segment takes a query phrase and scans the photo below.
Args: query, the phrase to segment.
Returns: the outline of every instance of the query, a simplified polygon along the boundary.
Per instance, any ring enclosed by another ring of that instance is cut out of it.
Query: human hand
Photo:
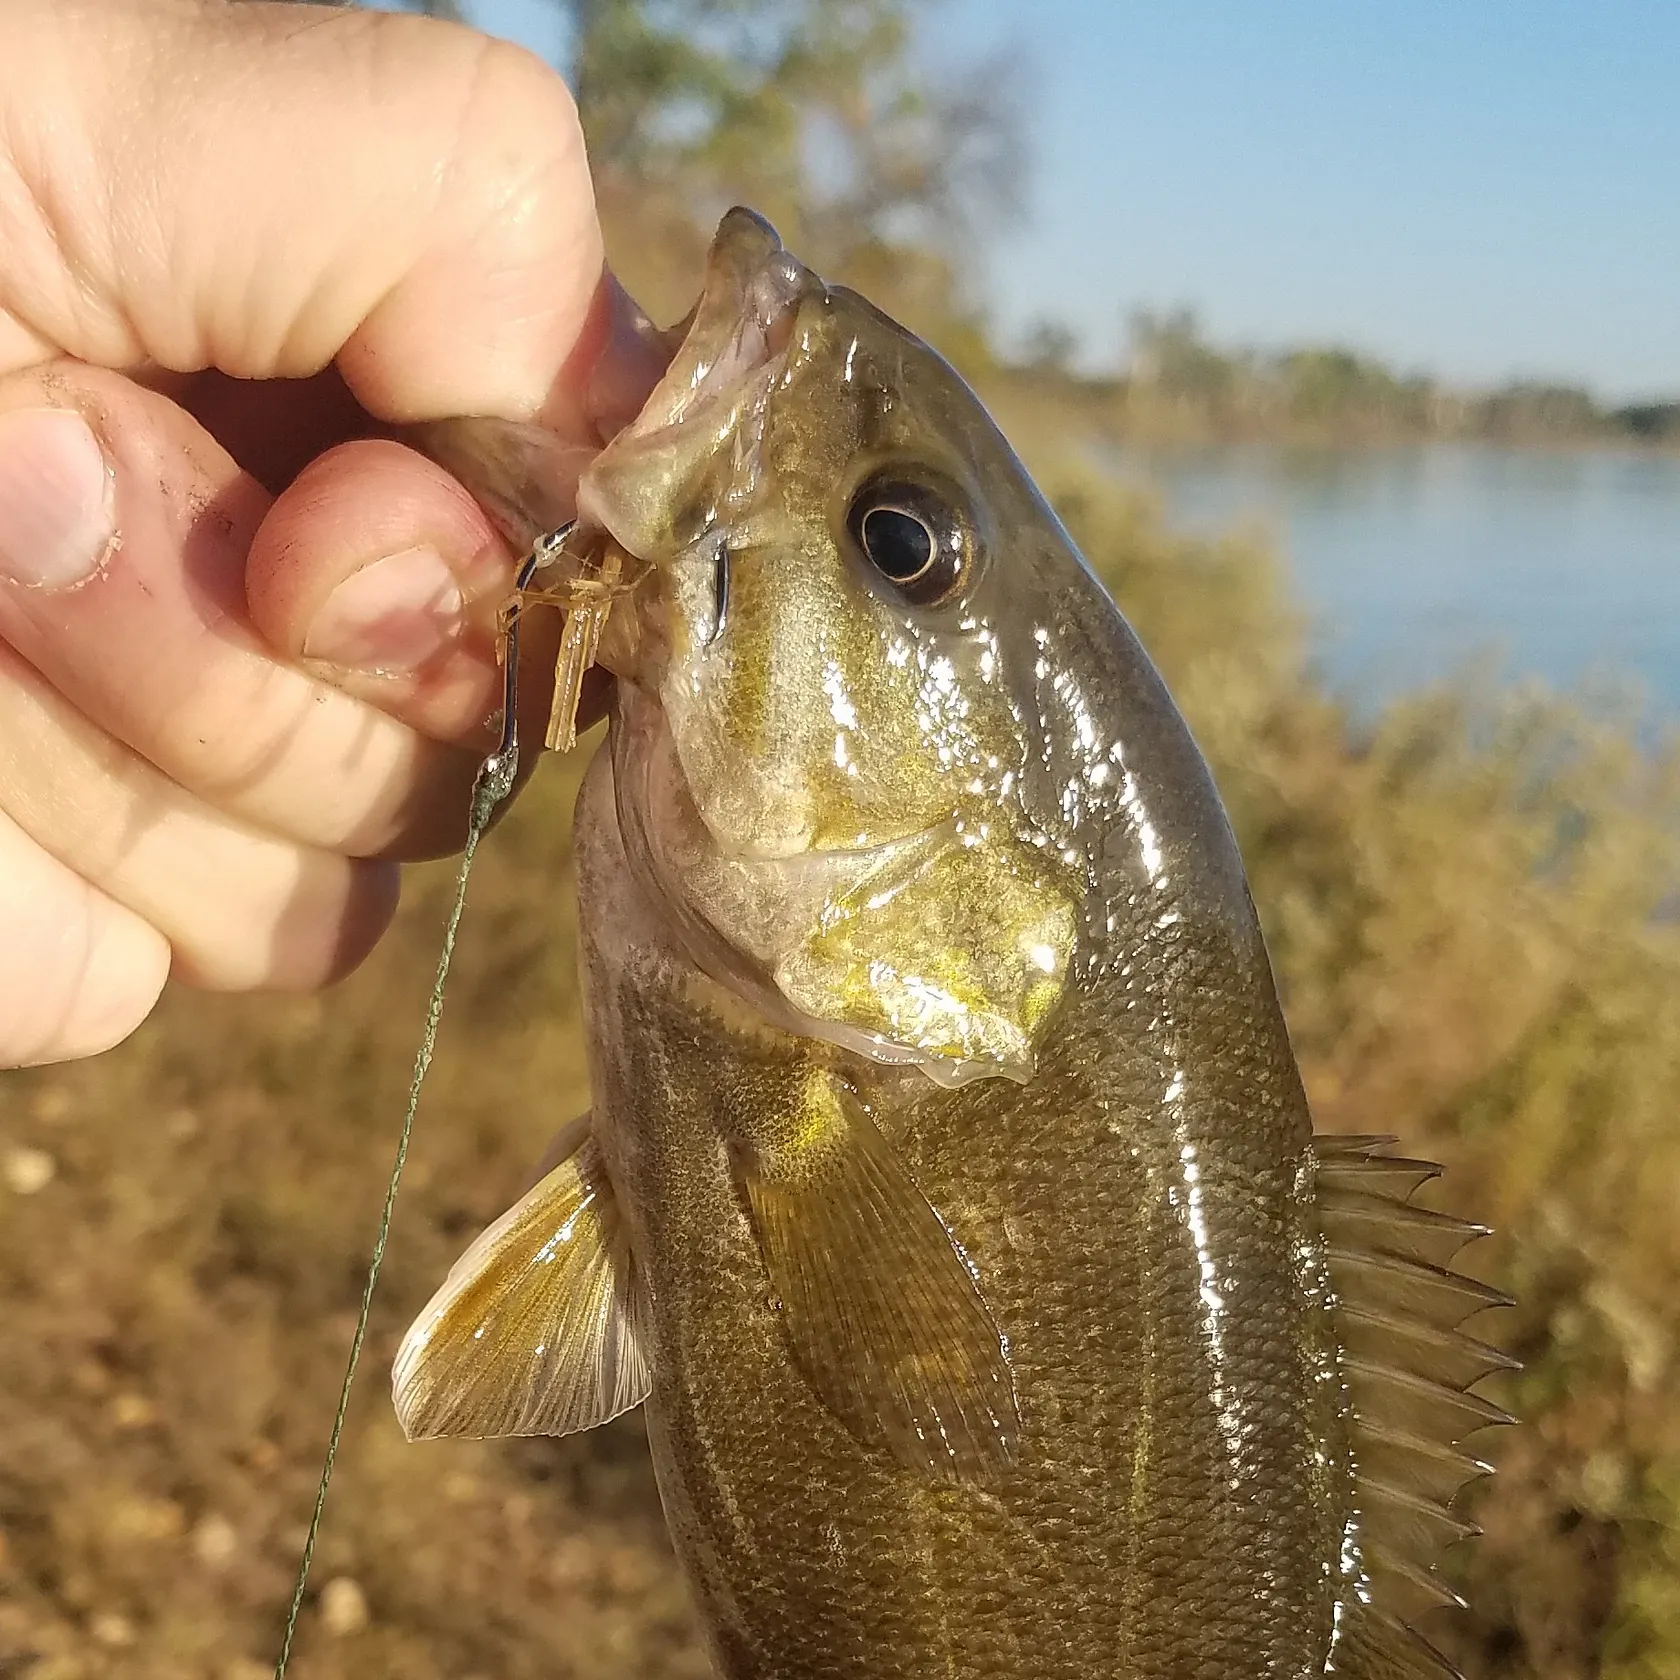
[[[455,846],[497,690],[493,622],[513,561],[473,500],[439,467],[377,432],[380,426],[471,413],[537,420],[582,462],[637,407],[661,360],[603,262],[575,109],[561,81],[532,57],[454,26],[402,15],[215,0],[0,0],[0,763],[0,1067],[92,1054],[124,1037],[149,1012],[168,974],[212,988],[315,988],[357,964],[396,905],[396,860]]]

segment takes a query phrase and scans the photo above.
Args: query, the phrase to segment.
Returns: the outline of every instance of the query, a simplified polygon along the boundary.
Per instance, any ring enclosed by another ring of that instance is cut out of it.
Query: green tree
[[[1174,402],[1195,404],[1214,412],[1231,404],[1240,392],[1244,371],[1237,358],[1221,352],[1208,341],[1195,311],[1182,307],[1169,311],[1139,310],[1130,317],[1129,328],[1132,352],[1131,374],[1133,386]]]
[[[1023,348],[1027,364],[1038,371],[1059,374],[1067,374],[1080,348],[1079,334],[1064,321],[1046,318],[1036,322],[1027,335]]]

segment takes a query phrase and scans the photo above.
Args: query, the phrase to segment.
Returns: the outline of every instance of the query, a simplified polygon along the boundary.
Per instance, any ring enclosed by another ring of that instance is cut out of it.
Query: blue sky
[[[1007,47],[1024,80],[1031,152],[1027,215],[991,252],[981,288],[1006,334],[1049,316],[1074,326],[1099,364],[1121,355],[1124,317],[1138,305],[1194,305],[1216,340],[1272,345],[1333,339],[1465,383],[1534,375],[1589,383],[1610,397],[1680,393],[1680,0],[1061,0],[944,0],[929,12],[919,48],[933,70]],[[555,13],[540,0],[480,0],[482,24],[540,49],[555,42]]]

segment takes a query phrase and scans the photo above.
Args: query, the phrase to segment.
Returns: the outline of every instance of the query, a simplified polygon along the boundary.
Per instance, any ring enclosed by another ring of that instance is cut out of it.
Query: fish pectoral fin
[[[803,1122],[794,1141],[758,1155],[742,1173],[763,1253],[796,1360],[828,1408],[862,1441],[884,1446],[904,1463],[923,1471],[978,1480],[1004,1469],[1016,1455],[1019,1425],[1013,1378],[1004,1343],[965,1259],[939,1216],[910,1179],[853,1094],[833,1076],[815,1071],[805,1086]]]
[[[471,1245],[404,1338],[394,1365],[392,1397],[407,1438],[561,1435],[593,1427],[642,1402],[650,1388],[642,1330],[644,1297],[622,1219],[592,1135],[581,1125],[575,1145],[529,1192]]]

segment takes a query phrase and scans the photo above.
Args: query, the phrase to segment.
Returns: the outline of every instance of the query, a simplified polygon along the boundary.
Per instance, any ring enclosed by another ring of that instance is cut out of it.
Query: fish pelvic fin
[[[1326,1670],[1356,1680],[1444,1680],[1456,1671],[1415,1627],[1427,1611],[1461,1602],[1434,1571],[1444,1547],[1480,1532],[1450,1509],[1461,1487],[1491,1470],[1460,1443],[1481,1428],[1512,1421],[1506,1413],[1471,1390],[1484,1376],[1516,1366],[1508,1356],[1463,1332],[1463,1322],[1486,1308],[1511,1304],[1503,1293],[1452,1270],[1454,1256],[1486,1228],[1410,1204],[1411,1195],[1440,1168],[1387,1153],[1394,1138],[1322,1136],[1314,1137],[1319,1215],[1326,1243],[1343,1377],[1350,1400],[1350,1435],[1364,1583]]]
[[[645,1297],[610,1182],[586,1120],[562,1133],[564,1155],[529,1192],[471,1245],[406,1334],[394,1363],[392,1399],[407,1438],[562,1435],[593,1427],[641,1403],[651,1388],[643,1333]]]
[[[812,1068],[800,1087],[798,1127],[773,1147],[750,1151],[741,1172],[772,1286],[797,1363],[831,1412],[860,1440],[883,1447],[913,1470],[979,1481],[1008,1468],[1017,1451],[1019,1424],[1013,1377],[1004,1342],[965,1256],[844,1081],[823,1068]]]

